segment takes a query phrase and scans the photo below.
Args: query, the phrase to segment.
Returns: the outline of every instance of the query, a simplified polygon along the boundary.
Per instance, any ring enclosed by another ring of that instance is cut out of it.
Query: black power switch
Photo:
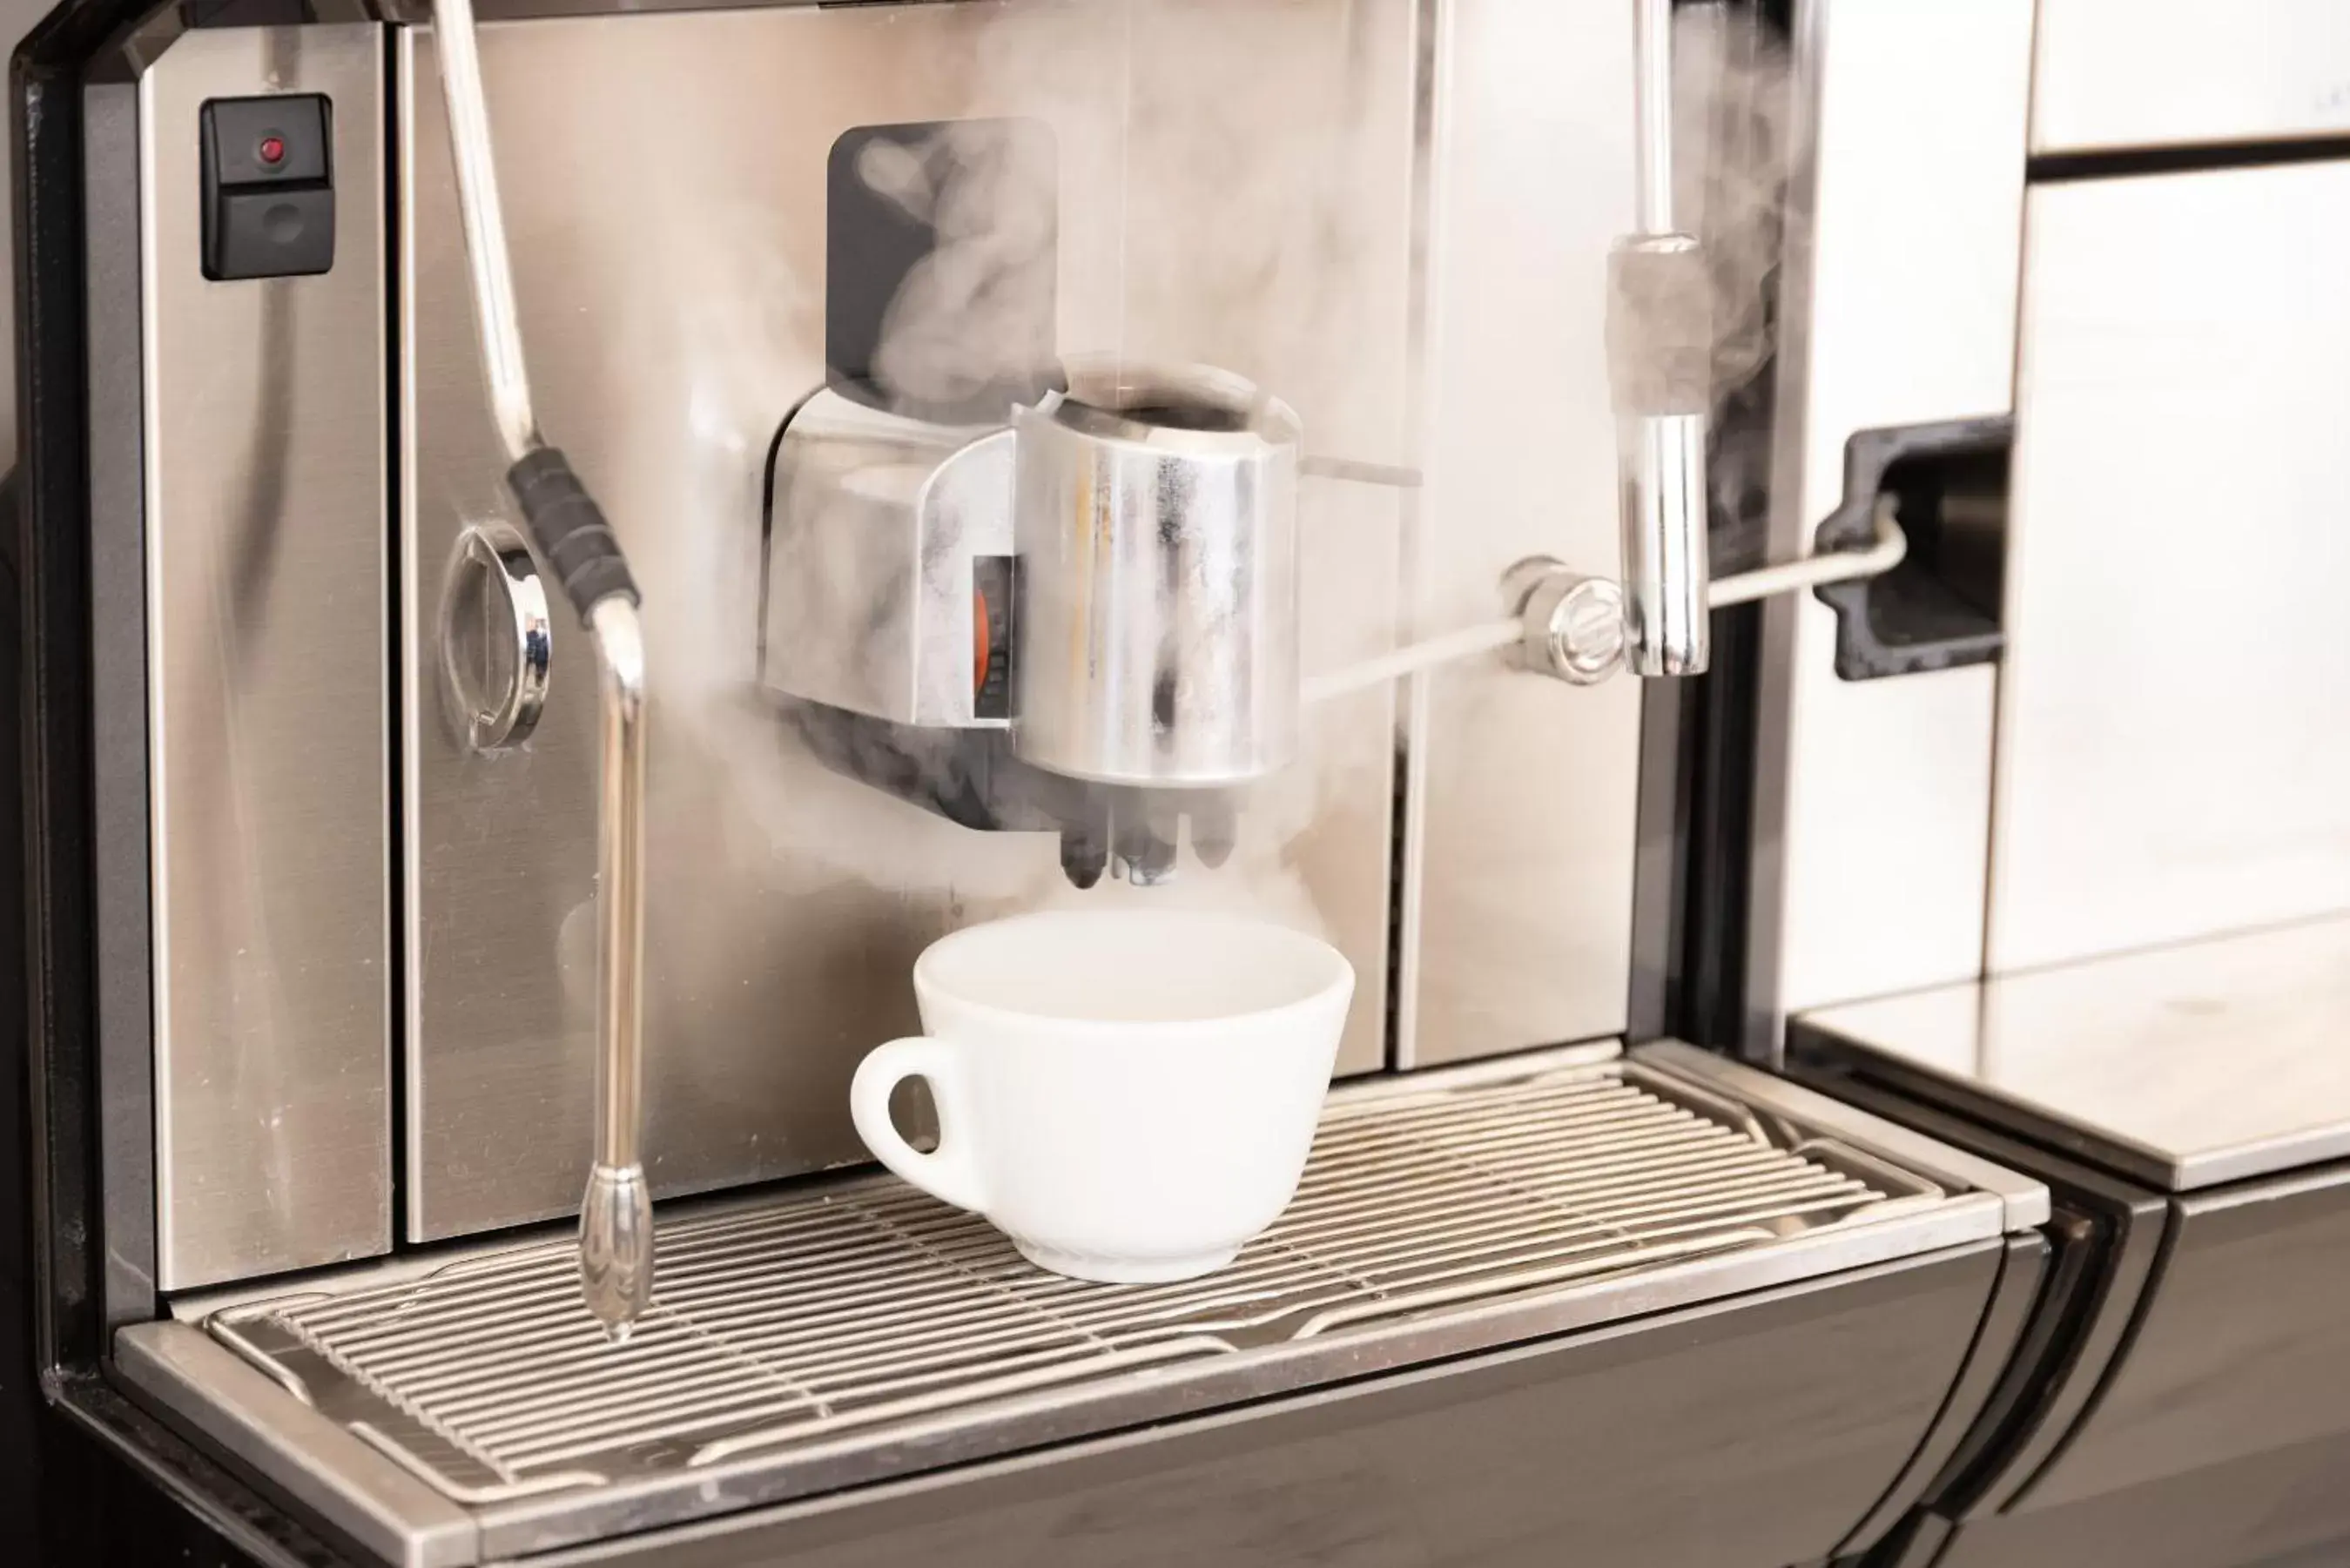
[[[257,98],[213,99],[202,107],[203,272],[211,280],[230,280],[322,274],[333,263],[335,216],[330,147],[331,106],[321,95],[281,95]]]

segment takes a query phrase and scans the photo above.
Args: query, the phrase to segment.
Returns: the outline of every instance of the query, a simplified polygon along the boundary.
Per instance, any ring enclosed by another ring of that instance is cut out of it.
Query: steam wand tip
[[[591,1168],[581,1210],[579,1248],[583,1294],[589,1311],[604,1326],[612,1344],[622,1344],[651,1304],[654,1260],[654,1238],[649,1187],[640,1166],[616,1168],[599,1164]]]

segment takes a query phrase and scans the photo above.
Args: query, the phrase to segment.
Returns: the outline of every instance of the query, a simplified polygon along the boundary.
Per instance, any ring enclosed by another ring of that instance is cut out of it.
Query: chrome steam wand
[[[1903,561],[1908,545],[1891,493],[1877,498],[1868,542],[1713,579],[1708,561],[1707,444],[1711,393],[1711,276],[1699,240],[1675,227],[1672,0],[1635,0],[1636,215],[1641,232],[1619,240],[1610,253],[1607,323],[1609,380],[1617,424],[1622,578],[1586,575],[1548,556],[1528,556],[1505,572],[1499,586],[1505,614],[1309,677],[1302,699],[1310,705],[1426,670],[1507,650],[1515,665],[1575,684],[1597,684],[1621,669],[1641,676],[1695,676],[1708,668],[1710,609],[1885,574]]]
[[[1610,256],[1607,340],[1617,431],[1623,569],[1624,668],[1640,677],[1700,674],[1708,665],[1707,431],[1711,395],[1710,278],[1699,241],[1675,227],[1672,0],[1636,0],[1637,234],[1618,242]]]
[[[483,363],[494,420],[509,464],[506,478],[540,555],[562,584],[597,649],[600,670],[597,1039],[598,1064],[596,1145],[580,1214],[579,1255],[587,1306],[616,1341],[625,1337],[650,1305],[655,1264],[651,1204],[641,1160],[641,1064],[645,666],[637,588],[610,525],[559,451],[544,443],[532,410],[470,0],[436,0],[436,42]]]

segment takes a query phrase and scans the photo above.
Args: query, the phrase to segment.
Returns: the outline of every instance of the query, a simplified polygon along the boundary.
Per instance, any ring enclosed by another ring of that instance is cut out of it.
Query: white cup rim
[[[1350,994],[1356,979],[1352,964],[1334,945],[1312,933],[1254,917],[1193,909],[1150,909],[1128,905],[1097,910],[1044,909],[977,923],[942,936],[925,948],[913,965],[912,979],[918,996],[940,995],[967,1012],[1026,1028],[1051,1032],[1097,1028],[1104,1022],[1015,1008],[973,997],[937,979],[936,966],[958,949],[1000,940],[1012,929],[1054,924],[1095,924],[1102,921],[1195,923],[1248,930],[1263,940],[1282,943],[1310,957],[1326,971],[1321,981],[1309,992],[1278,1003],[1200,1017],[1115,1020],[1114,1033],[1118,1038],[1149,1041],[1169,1034],[1196,1033],[1203,1024],[1246,1020],[1276,1020],[1327,1005],[1335,995]]]

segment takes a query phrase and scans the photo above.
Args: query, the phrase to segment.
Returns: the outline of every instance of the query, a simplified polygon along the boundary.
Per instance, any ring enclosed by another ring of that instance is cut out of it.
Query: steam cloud
[[[1411,239],[1394,220],[1409,128],[1363,87],[1362,52],[1381,46],[1380,0],[1097,0],[941,8],[939,57],[920,67],[942,89],[921,110],[941,119],[1034,116],[1051,124],[1050,165],[981,130],[952,130],[919,152],[876,144],[857,171],[876,192],[935,223],[942,242],[893,300],[874,369],[907,403],[950,402],[1036,348],[1017,302],[1045,267],[1057,276],[1059,356],[1206,362],[1249,377],[1300,410],[1310,454],[1397,469],[1412,461],[1405,346]],[[672,890],[655,919],[673,952],[708,939],[709,956],[688,964],[715,989],[743,963],[743,922],[771,918],[777,898],[861,887],[857,909],[898,910],[874,971],[897,974],[924,937],[910,906],[941,901],[955,922],[1047,904],[1136,897],[1246,910],[1335,933],[1343,904],[1383,898],[1379,882],[1326,876],[1317,857],[1347,815],[1386,811],[1392,740],[1363,705],[1308,714],[1302,761],[1252,796],[1231,865],[1210,874],[1187,858],[1174,888],[1075,891],[1062,879],[1048,839],[973,833],[879,796],[807,759],[757,698],[753,663],[760,453],[777,417],[810,389],[822,342],[822,280],[785,264],[761,223],[792,222],[735,212],[679,243],[676,273],[693,295],[681,320],[714,373],[687,389],[697,460],[687,493],[642,498],[639,509],[683,514],[637,553],[658,640],[662,721],[703,765],[656,777],[656,813],[694,841],[688,858],[757,886],[717,898]],[[1766,380],[1789,141],[1783,50],[1742,6],[1685,6],[1678,22],[1683,211],[1705,241],[1713,275],[1721,500],[1736,501],[1759,481],[1769,436],[1736,417]],[[1395,493],[1374,485],[1306,479],[1300,484],[1310,673],[1383,647],[1396,621]],[[671,165],[688,181],[710,138]]]

